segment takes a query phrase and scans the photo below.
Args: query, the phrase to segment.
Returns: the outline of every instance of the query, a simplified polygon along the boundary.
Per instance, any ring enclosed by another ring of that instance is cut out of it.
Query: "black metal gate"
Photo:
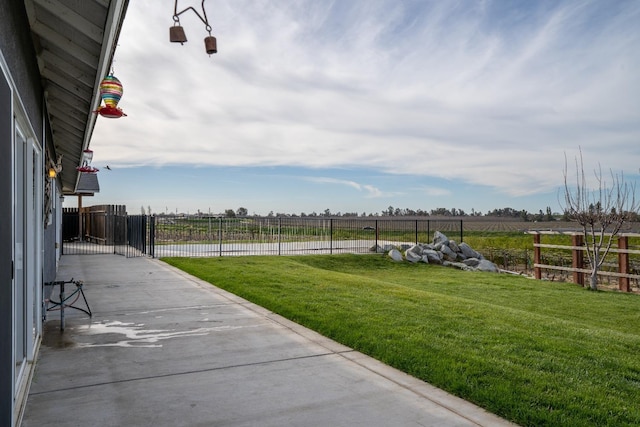
[[[146,215],[133,215],[131,216],[126,216],[125,220],[126,224],[126,238],[124,247],[127,251],[123,255],[130,257],[148,255],[148,246],[147,242],[148,236],[148,223]]]
[[[69,255],[102,254],[117,254],[129,257],[143,256],[148,255],[148,246],[147,217],[143,215],[128,216],[124,205],[99,205],[80,209],[74,208],[64,208],[63,215],[62,234],[63,238],[62,247],[62,254]]]

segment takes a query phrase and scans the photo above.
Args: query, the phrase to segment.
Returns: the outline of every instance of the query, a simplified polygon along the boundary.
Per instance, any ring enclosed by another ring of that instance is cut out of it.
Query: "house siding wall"
[[[11,181],[11,139],[12,135],[11,128],[12,108],[11,91],[5,75],[0,68],[0,218],[5,219],[0,222],[0,343],[11,343],[13,326],[12,311],[12,222]],[[0,383],[0,425],[6,426],[11,425],[12,399],[13,390],[11,381],[12,373],[12,345],[0,345],[0,378],[4,379]]]
[[[14,324],[12,302],[13,246],[12,173],[13,104],[17,98],[21,101],[31,128],[41,144],[43,120],[43,93],[26,12],[23,1],[4,1],[0,10],[0,75],[0,219],[0,297],[0,343],[0,386],[0,426],[13,426],[18,408],[14,408],[14,391],[12,382],[13,356],[13,332]],[[52,249],[45,247],[45,252]]]
[[[43,108],[43,94],[37,62],[29,27],[28,17],[23,2],[15,1],[5,1],[0,10],[0,50],[10,70],[11,76],[22,101],[31,125],[38,138],[42,138],[43,132],[42,126]]]

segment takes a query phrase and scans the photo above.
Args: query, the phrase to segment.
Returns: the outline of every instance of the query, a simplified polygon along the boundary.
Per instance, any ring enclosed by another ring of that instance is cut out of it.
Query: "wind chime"
[[[174,25],[170,29],[170,41],[173,43],[177,43],[184,44],[187,40],[184,29],[180,24],[179,16],[189,10],[193,11],[204,24],[205,28],[209,35],[204,40],[206,53],[210,55],[216,53],[217,53],[217,42],[215,37],[211,35],[212,28],[209,23],[204,6],[205,0],[202,0],[201,6],[202,10],[202,15],[192,7],[188,7],[178,13],[178,0],[175,0],[173,19]]]

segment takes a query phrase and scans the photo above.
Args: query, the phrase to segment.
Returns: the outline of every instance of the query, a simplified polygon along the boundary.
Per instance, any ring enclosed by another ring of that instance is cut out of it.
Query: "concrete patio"
[[[22,422],[23,426],[413,426],[498,426],[511,424],[477,407],[300,326],[268,311],[154,259],[124,257],[116,255],[62,256],[57,280],[79,279],[84,281],[84,289],[93,314],[92,318],[79,311],[65,309],[66,329],[61,333],[59,311],[49,311],[43,341]]]

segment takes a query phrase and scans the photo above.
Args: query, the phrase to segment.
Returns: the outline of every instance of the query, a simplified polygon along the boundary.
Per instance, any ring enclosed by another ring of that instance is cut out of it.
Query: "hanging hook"
[[[205,25],[205,29],[207,27],[209,32],[211,29],[210,24],[209,26],[208,20],[204,6],[205,0],[202,0],[201,6],[202,8],[202,15],[196,10],[191,6],[188,7],[179,12],[178,12],[177,8],[178,0],[175,0],[174,10],[174,14],[173,16],[174,22],[180,22],[176,20],[178,20],[180,15],[189,10],[193,11],[198,17]]]

